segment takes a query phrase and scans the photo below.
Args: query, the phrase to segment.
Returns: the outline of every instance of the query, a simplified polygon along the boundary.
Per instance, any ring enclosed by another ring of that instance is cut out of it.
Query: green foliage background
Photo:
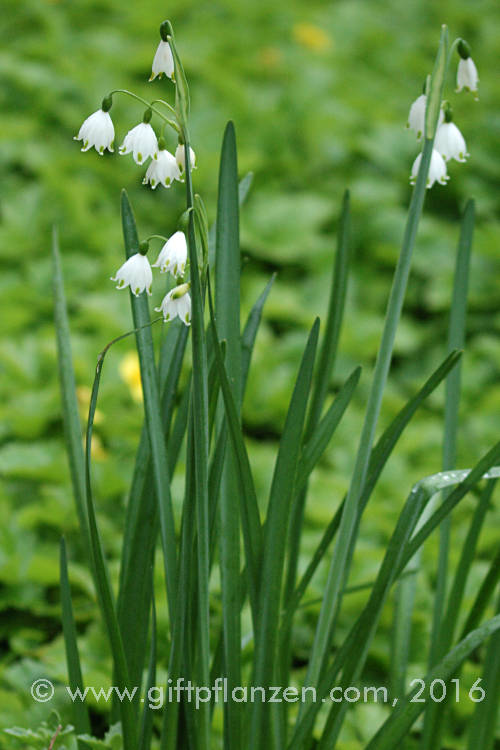
[[[110,684],[109,662],[79,541],[63,445],[52,318],[50,236],[52,224],[59,226],[72,328],[74,358],[84,417],[96,355],[109,339],[131,328],[127,295],[114,290],[109,278],[123,260],[118,191],[127,186],[142,235],[174,232],[184,202],[181,187],[151,192],[141,185],[142,172],[129,157],[82,155],[72,137],[110,89],[124,86],[146,97],[173,95],[170,83],[147,83],[161,19],[171,18],[192,94],[192,138],[199,163],[194,179],[213,219],[220,143],[225,122],[233,118],[237,128],[240,173],[255,172],[254,188],[242,213],[243,297],[247,310],[273,271],[279,272],[258,341],[243,418],[262,496],[270,480],[271,463],[306,331],[315,316],[325,314],[338,211],[344,187],[351,188],[355,261],[333,392],[356,363],[365,365],[357,398],[313,482],[303,554],[304,562],[346,488],[410,192],[408,173],[419,148],[405,126],[409,106],[419,93],[435,53],[441,22],[470,42],[481,77],[479,103],[465,95],[450,97],[471,155],[466,165],[450,165],[450,183],[429,192],[381,424],[382,428],[443,358],[459,215],[467,197],[476,198],[478,217],[472,264],[468,334],[464,362],[459,464],[468,467],[498,438],[500,336],[498,172],[500,113],[496,58],[500,8],[494,0],[429,2],[284,0],[245,2],[233,0],[121,3],[116,0],[33,1],[3,0],[0,62],[2,119],[0,209],[2,329],[0,341],[0,472],[4,480],[0,491],[0,726],[34,724],[47,716],[47,706],[33,705],[28,686],[40,674],[66,681],[58,602],[58,539],[64,532],[72,552],[72,578],[87,684]],[[116,573],[124,506],[142,411],[120,373],[120,361],[133,344],[127,341],[108,360],[102,388],[95,473],[102,532]],[[412,423],[384,474],[365,518],[352,583],[371,580],[404,497],[415,480],[440,470],[442,391]],[[437,549],[430,544],[419,586],[413,662],[414,675],[422,676]],[[344,747],[361,748],[383,709],[368,706],[354,709]],[[481,540],[480,558],[473,571],[470,596],[497,543],[500,514],[495,508]],[[142,116],[141,105],[117,96],[112,111],[118,142]],[[387,677],[390,607],[368,666],[377,685]],[[297,669],[307,656],[316,607],[308,608],[295,635]],[[455,514],[452,556],[457,558],[472,500]],[[457,735],[472,709],[465,700],[456,709]],[[365,595],[348,596],[343,616],[346,623]],[[178,474],[173,483],[174,499],[181,502],[183,476]],[[322,594],[321,572],[311,589],[311,599]],[[56,699],[69,718],[68,707],[58,691]],[[472,664],[466,671],[471,683],[477,676]]]

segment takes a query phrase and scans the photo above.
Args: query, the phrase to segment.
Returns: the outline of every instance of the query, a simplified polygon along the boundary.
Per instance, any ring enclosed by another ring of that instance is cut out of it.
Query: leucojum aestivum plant
[[[250,177],[238,182],[235,131],[229,122],[222,141],[216,222],[210,229],[203,201],[192,189],[196,157],[190,141],[188,85],[169,22],[163,22],[151,79],[166,78],[166,97],[148,100],[120,88],[104,96],[101,108],[85,120],[77,136],[83,150],[114,151],[114,102],[121,96],[133,97],[143,120],[127,133],[118,151],[147,166],[143,182],[153,189],[185,189],[186,208],[172,237],[141,237],[125,190],[120,198],[126,260],[111,277],[120,291],[129,288],[133,325],[99,354],[88,417],[85,452],[82,448],[57,239],[53,239],[56,322],[65,425],[76,506],[112,659],[115,696],[105,739],[93,740],[86,700],[71,701],[73,729],[58,727],[54,747],[73,741],[80,748],[168,749],[287,750],[340,748],[346,712],[363,685],[363,670],[386,600],[395,591],[390,688],[380,722],[365,733],[367,750],[404,747],[438,748],[459,683],[461,665],[484,642],[484,667],[466,696],[474,710],[469,730],[469,747],[493,748],[499,677],[500,614],[488,619],[500,573],[498,556],[491,564],[469,612],[464,613],[464,589],[499,470],[500,442],[468,470],[455,467],[460,377],[474,208],[472,201],[465,208],[458,244],[446,356],[376,440],[377,427],[426,190],[447,181],[450,161],[464,162],[468,156],[464,139],[454,122],[445,87],[458,56],[457,91],[477,93],[478,75],[467,44],[462,38],[449,45],[447,28],[443,26],[433,71],[408,115],[421,149],[411,170],[412,194],[348,490],[342,502],[333,506],[331,520],[305,570],[299,570],[299,556],[310,477],[348,408],[361,374],[357,367],[331,400],[329,393],[342,323],[351,256],[349,194],[344,194],[329,302],[323,326],[316,318],[309,334],[293,388],[275,462],[269,498],[258,498],[240,415],[255,341],[272,278],[240,328],[239,208],[249,189]],[[130,334],[135,337],[140,367],[145,417],[125,512],[119,583],[110,578],[98,526],[92,480],[92,432],[103,362],[110,348]],[[364,589],[365,599],[347,633],[336,628],[353,561],[358,549],[360,521],[386,463],[412,416],[442,382],[445,386],[442,472],[410,486],[376,577]],[[427,673],[418,682],[407,677],[413,603],[421,547],[434,531],[441,535]],[[322,561],[329,570],[302,685],[292,670],[293,627],[299,609],[307,605],[307,588]],[[61,545],[61,600],[69,689],[85,696],[85,664],[80,661],[73,615],[64,540]],[[448,560],[450,514],[470,492],[478,498],[458,567],[453,571]],[[168,637],[157,637],[153,568],[161,560],[168,614]],[[181,454],[186,465],[181,521],[175,520],[170,485]],[[169,289],[151,319],[148,296],[166,278]],[[180,375],[188,345],[193,355],[187,383]],[[154,350],[152,325],[165,326],[158,352]],[[152,265],[148,257],[159,240],[159,253]]]

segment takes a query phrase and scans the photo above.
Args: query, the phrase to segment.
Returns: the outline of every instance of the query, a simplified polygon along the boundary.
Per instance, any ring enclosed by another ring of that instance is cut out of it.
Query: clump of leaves
[[[47,748],[61,750],[74,750],[77,746],[73,725],[68,725],[62,728],[60,717],[56,711],[52,711],[47,720],[43,721],[36,730],[14,727],[5,729],[4,732],[7,736],[6,744],[2,744],[4,750],[38,750],[47,750]],[[112,747],[116,750],[116,746]]]

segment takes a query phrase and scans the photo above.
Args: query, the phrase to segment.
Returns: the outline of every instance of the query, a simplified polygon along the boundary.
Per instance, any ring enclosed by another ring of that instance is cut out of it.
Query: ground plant
[[[262,411],[256,383],[273,380],[276,361],[258,355],[268,307],[280,278],[270,259],[260,258],[268,278],[249,303],[240,229],[254,185],[252,175],[239,169],[236,129],[231,120],[224,128],[213,207],[195,190],[204,147],[192,140],[190,87],[171,22],[165,19],[151,48],[150,97],[122,87],[99,92],[100,107],[85,119],[74,137],[87,160],[94,151],[108,170],[128,163],[131,186],[139,172],[149,198],[163,197],[145,217],[133,209],[129,185],[119,193],[123,257],[115,256],[102,295],[121,305],[123,328],[100,342],[96,361],[83,356],[72,333],[72,300],[65,290],[66,264],[60,226],[53,225],[51,244],[52,298],[62,421],[73,498],[68,507],[75,533],[48,540],[53,551],[59,543],[58,577],[53,590],[62,633],[59,642],[61,668],[57,677],[26,669],[37,722],[4,722],[0,747],[135,750],[178,749],[272,750],[494,748],[499,740],[500,657],[499,536],[491,530],[489,552],[479,569],[480,543],[495,520],[495,486],[500,473],[500,441],[477,452],[470,466],[459,463],[460,413],[476,203],[467,199],[446,250],[452,284],[444,304],[446,345],[440,357],[410,364],[418,374],[388,419],[380,419],[391,388],[396,343],[427,196],[459,180],[469,167],[466,141],[455,121],[455,110],[480,106],[478,73],[468,41],[437,29],[434,61],[422,74],[422,88],[408,100],[407,138],[415,145],[414,161],[408,164],[409,206],[399,226],[400,244],[385,287],[385,314],[367,374],[353,352],[342,359],[343,332],[349,324],[348,299],[354,273],[352,191],[340,195],[326,296],[314,295],[307,302],[313,325],[293,337],[297,366],[286,371],[279,428],[260,453],[251,434],[252,413]],[[439,470],[392,487],[393,506],[378,560],[364,579],[354,576],[366,551],[363,525],[408,432],[425,410],[435,411]],[[100,506],[110,477],[100,470],[105,446],[99,436],[117,369],[131,390],[137,408],[129,424],[136,454],[126,472],[116,463],[121,504],[119,530],[111,530]],[[337,482],[338,497],[330,497],[312,538],[308,533],[319,471],[338,450],[348,478]],[[430,568],[433,580],[425,602],[426,629],[421,628],[419,581]],[[135,122],[120,140],[122,103]],[[387,669],[376,670],[382,628]],[[454,521],[461,519],[461,545],[454,549]],[[91,388],[81,389],[79,371],[86,367]],[[20,640],[20,650],[29,644],[29,628]],[[96,196],[103,189],[92,176]],[[419,649],[419,673],[412,655]],[[358,287],[371,281],[357,277]]]

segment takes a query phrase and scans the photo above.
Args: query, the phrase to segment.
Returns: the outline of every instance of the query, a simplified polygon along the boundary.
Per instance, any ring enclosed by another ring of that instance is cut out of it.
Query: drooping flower
[[[139,252],[129,257],[116,273],[115,277],[111,277],[111,280],[118,282],[116,288],[123,289],[129,286],[133,294],[137,296],[146,290],[147,294],[151,296],[152,276],[152,270],[149,261],[146,256],[149,247],[147,242],[141,242],[139,248]]]
[[[154,310],[163,314],[164,322],[169,322],[178,316],[188,327],[191,321],[191,299],[188,291],[190,287],[189,282],[176,287],[169,291],[164,297],[160,306]]]
[[[421,94],[411,105],[408,117],[407,127],[413,130],[416,134],[417,140],[421,139],[425,129],[425,119],[427,99],[426,94]],[[440,110],[438,125],[442,123],[444,118],[442,110]]]
[[[172,52],[168,41],[162,39],[159,44],[154,57],[152,65],[152,72],[149,81],[154,80],[157,76],[161,78],[162,74],[164,74],[172,80],[175,80],[174,69],[174,62]]]
[[[407,127],[413,130],[416,134],[419,141],[422,136],[424,131],[426,102],[427,98],[425,94],[421,94],[411,105],[408,117]]]
[[[451,120],[440,125],[437,131],[434,146],[444,159],[446,161],[453,159],[459,162],[465,162],[468,155],[465,141],[460,131]]]
[[[175,154],[175,158],[179,169],[180,175],[183,176],[185,169],[185,145],[181,144],[178,144]],[[196,169],[196,158],[195,153],[191,147],[189,148],[190,164],[191,169]]]
[[[147,110],[144,116],[143,122],[131,129],[126,135],[122,144],[119,149],[119,153],[123,155],[132,152],[134,161],[141,166],[148,158],[153,156],[158,150],[158,141],[155,132],[150,124],[151,116],[151,110]]]
[[[435,149],[433,149],[428,174],[426,187],[430,189],[436,181],[441,184],[445,185],[449,178],[447,174],[446,164],[440,153]],[[415,160],[412,167],[410,179],[410,184],[415,184],[419,170],[422,156],[421,152]]]
[[[106,148],[113,153],[113,143],[115,134],[112,120],[109,113],[112,103],[111,97],[106,97],[103,101],[100,109],[96,111],[86,118],[80,128],[78,135],[74,137],[74,140],[83,141],[83,146],[81,151],[85,152],[94,146],[96,151],[102,156]]]
[[[160,251],[157,261],[153,265],[153,267],[159,267],[161,272],[165,272],[170,271],[175,277],[184,276],[185,268],[187,260],[187,244],[185,234],[181,231],[177,231],[169,238]]]
[[[460,40],[457,48],[460,58],[457,71],[457,93],[463,89],[477,93],[479,79],[476,67],[470,55],[470,50],[469,46],[464,40]]]
[[[160,138],[158,142],[158,151],[155,152],[143,180],[143,184],[150,184],[154,190],[158,184],[162,184],[166,188],[170,187],[172,183],[175,179],[180,180],[180,172],[175,158],[171,153],[166,150],[164,138]]]

